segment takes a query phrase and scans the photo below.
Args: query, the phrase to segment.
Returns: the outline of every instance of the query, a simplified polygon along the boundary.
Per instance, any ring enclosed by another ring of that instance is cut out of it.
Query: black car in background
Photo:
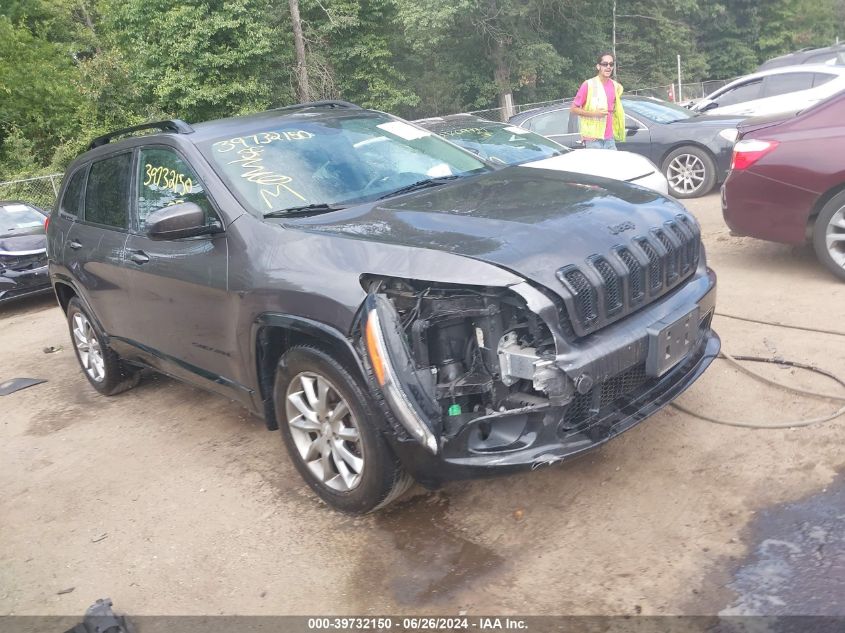
[[[736,127],[744,119],[740,117],[701,115],[671,103],[647,97],[630,96],[621,98],[626,114],[627,140],[623,143],[617,143],[618,149],[643,155],[659,166],[668,180],[670,193],[677,198],[690,198],[704,195],[725,179],[729,168],[733,146],[737,134]],[[571,148],[582,147],[578,130],[578,116],[570,116],[571,99],[560,104],[526,111],[510,118],[509,122],[546,136]]]
[[[350,512],[366,512],[395,500],[414,479],[431,488],[450,480],[540,467],[601,445],[664,406],[695,381],[719,352],[719,339],[710,326],[715,307],[715,274],[707,267],[697,222],[676,200],[612,179],[514,166],[497,169],[433,133],[386,114],[335,101],[299,105],[247,116],[196,124],[167,120],[98,137],[69,167],[48,227],[50,275],[85,377],[101,394],[112,395],[138,384],[140,366],[153,368],[240,402],[279,430],[298,472],[329,505]]]
[[[45,228],[46,213],[33,205],[18,201],[0,201],[0,302],[51,290],[50,280],[48,275]]]

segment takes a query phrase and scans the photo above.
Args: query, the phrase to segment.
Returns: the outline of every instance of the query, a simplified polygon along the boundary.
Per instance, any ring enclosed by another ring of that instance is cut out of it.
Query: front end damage
[[[364,281],[368,294],[363,313],[362,346],[387,414],[394,427],[393,445],[408,471],[423,485],[434,487],[450,480],[488,475],[558,462],[597,446],[628,429],[678,396],[702,373],[719,352],[720,342],[710,326],[715,304],[715,276],[701,260],[684,282],[618,319],[608,319],[588,333],[578,316],[577,288],[556,294],[526,281],[506,288],[466,287],[394,278],[373,278]],[[597,312],[608,309],[604,301],[598,300]]]

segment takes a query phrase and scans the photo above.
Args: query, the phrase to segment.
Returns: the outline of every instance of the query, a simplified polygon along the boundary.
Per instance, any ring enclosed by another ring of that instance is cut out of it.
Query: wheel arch
[[[67,314],[68,307],[70,300],[74,297],[79,297],[79,295],[71,285],[57,280],[54,285],[54,291],[62,311]]]
[[[260,399],[266,425],[269,430],[278,430],[273,393],[276,367],[283,354],[292,347],[303,344],[313,344],[332,354],[351,371],[357,370],[362,377],[366,375],[362,361],[349,339],[339,330],[318,321],[291,315],[275,313],[265,313],[256,320],[253,327],[253,344]]]
[[[820,195],[814,204],[807,218],[807,224],[805,228],[805,235],[808,240],[812,240],[812,235],[816,220],[822,210],[833,198],[841,193],[845,192],[845,182],[842,182]]]

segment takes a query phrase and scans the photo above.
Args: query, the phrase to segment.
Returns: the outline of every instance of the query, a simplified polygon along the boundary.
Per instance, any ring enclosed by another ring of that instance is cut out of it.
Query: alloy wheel
[[[834,213],[829,222],[826,228],[825,237],[825,244],[832,260],[841,267],[845,268],[845,205]]]
[[[73,316],[73,333],[74,341],[80,362],[84,370],[92,380],[99,383],[105,379],[105,368],[102,350],[98,339],[88,318],[82,312],[76,312]]]
[[[677,156],[669,163],[666,176],[671,187],[678,192],[684,194],[691,194],[703,185],[707,176],[706,171],[706,167],[701,158],[693,154],[684,153]]]
[[[358,424],[348,404],[331,382],[323,376],[313,372],[303,372],[294,377],[287,388],[286,399],[286,412],[292,438],[300,456],[313,476],[325,485],[338,492],[348,492],[359,485],[365,464]]]

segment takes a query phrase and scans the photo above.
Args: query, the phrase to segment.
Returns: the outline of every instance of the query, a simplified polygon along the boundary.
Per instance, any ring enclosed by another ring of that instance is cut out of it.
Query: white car
[[[496,163],[579,173],[621,180],[654,190],[668,196],[668,180],[648,158],[631,152],[596,149],[570,149],[534,132],[514,125],[486,120],[472,115],[459,114],[419,120],[416,124],[441,136],[491,162]]]
[[[845,89],[845,67],[819,64],[804,64],[769,69],[739,78],[731,82],[695,103],[691,109],[698,112],[717,115],[760,116],[802,110],[840,91]]]

